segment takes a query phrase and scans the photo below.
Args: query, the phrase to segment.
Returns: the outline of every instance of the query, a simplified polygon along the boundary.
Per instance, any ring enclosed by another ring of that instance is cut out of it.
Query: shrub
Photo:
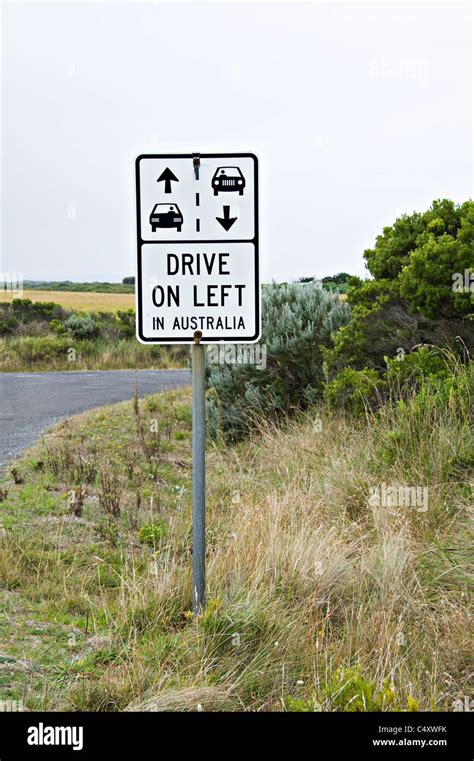
[[[359,667],[352,667],[348,668],[340,667],[330,674],[328,682],[323,686],[322,697],[330,702],[332,710],[357,712],[362,711],[419,711],[418,702],[409,694],[405,704],[395,692],[394,686],[388,678],[384,679],[381,688],[363,674]]]
[[[446,374],[442,358],[417,351],[417,358],[409,354],[423,344],[437,345],[451,351],[465,362],[474,343],[474,323],[472,316],[474,293],[466,284],[466,274],[472,270],[472,246],[474,231],[474,205],[472,200],[458,206],[446,199],[434,202],[426,212],[403,215],[377,237],[374,247],[363,253],[374,280],[351,278],[348,299],[352,309],[352,319],[335,337],[333,348],[325,352],[328,381],[331,385],[328,398],[339,397],[348,400],[350,384],[354,381],[357,392],[367,369],[376,371],[380,378],[378,384],[383,397],[386,381],[392,388],[395,380],[401,392],[431,377]],[[362,377],[348,372],[348,368],[362,372]],[[403,362],[394,361],[405,353]],[[332,385],[342,372],[340,382]]]
[[[140,543],[155,546],[159,544],[166,532],[166,525],[164,521],[157,522],[156,520],[152,522],[142,525],[140,529],[139,535]]]
[[[298,409],[303,409],[321,398],[323,385],[323,364],[322,347],[331,345],[333,331],[349,321],[349,308],[337,295],[324,290],[316,283],[273,285],[264,287],[262,297],[263,326],[261,344],[266,348],[266,367],[259,369],[250,365],[225,365],[214,367],[209,372],[209,384],[214,389],[208,400],[208,404],[211,432],[215,434],[219,430],[229,439],[237,439],[245,434],[263,419],[276,422]]]
[[[117,313],[117,320],[119,327],[120,335],[127,338],[135,338],[135,309],[129,309],[124,311],[120,310]]]
[[[71,345],[71,341],[67,338],[47,337],[27,337],[11,339],[8,345],[8,348],[12,355],[17,357],[24,364],[29,366],[46,361],[50,359],[60,358],[67,359],[67,352]]]
[[[13,331],[16,323],[11,317],[6,319],[0,319],[0,336],[10,335]]]
[[[13,299],[10,303],[0,303],[0,335],[46,335],[52,322],[56,323],[60,323],[68,314],[60,305],[53,302],[33,302],[29,299]]]
[[[376,456],[371,465],[371,472],[384,473],[396,463],[403,465],[406,473],[416,463],[417,472],[424,474],[425,481],[437,484],[451,481],[449,501],[451,505],[453,489],[463,491],[473,465],[472,407],[471,402],[474,389],[474,362],[467,365],[459,363],[450,365],[446,376],[432,374],[420,377],[413,383],[408,380],[405,384],[389,382],[391,401],[379,408],[372,422],[377,430]],[[434,447],[429,433],[441,428],[445,431],[445,437]]]
[[[57,319],[53,319],[49,324],[49,330],[59,335],[67,333],[64,322],[61,322],[63,321]]]
[[[397,359],[387,358],[387,371],[386,376],[389,381],[393,381],[404,382],[408,381],[412,382],[421,380],[427,377],[436,377],[445,378],[449,376],[453,369],[450,365],[448,357],[436,347],[422,346],[416,350]]]
[[[99,327],[91,315],[79,315],[73,314],[65,321],[64,326],[71,338],[78,339],[85,339],[97,337],[99,334]]]
[[[386,401],[399,402],[406,400],[415,400],[415,405],[422,406],[428,401],[440,406],[462,404],[469,394],[469,385],[472,381],[472,362],[465,365],[452,351],[432,346],[422,346],[400,359],[386,358],[387,369],[383,377],[373,369],[354,370],[350,367],[344,369],[331,381],[325,387],[325,400],[331,408],[341,408],[350,413],[358,415],[369,409],[374,410]]]
[[[361,414],[368,408],[372,409],[380,403],[383,383],[378,374],[374,369],[355,370],[349,367],[345,369],[330,383],[325,387],[325,400],[331,408],[341,408],[350,413]]]

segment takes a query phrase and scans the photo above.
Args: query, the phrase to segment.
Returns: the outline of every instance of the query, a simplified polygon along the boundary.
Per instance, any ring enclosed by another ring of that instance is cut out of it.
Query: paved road
[[[136,382],[140,396],[189,385],[191,381],[190,373],[184,370],[123,370],[125,371],[18,373],[0,373],[0,469],[12,457],[31,444],[51,426],[62,418],[96,407],[133,398]]]

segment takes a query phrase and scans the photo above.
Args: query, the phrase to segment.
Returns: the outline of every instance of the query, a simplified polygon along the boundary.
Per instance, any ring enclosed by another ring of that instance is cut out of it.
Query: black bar
[[[468,712],[438,713],[244,713],[213,713],[199,710],[198,704],[195,711],[184,713],[38,713],[32,712],[0,713],[0,761],[18,761],[31,758],[83,759],[140,758],[160,758],[164,747],[175,747],[178,757],[192,751],[192,743],[188,747],[182,738],[193,738],[196,732],[210,739],[213,747],[218,736],[220,742],[226,741],[221,747],[224,755],[226,742],[230,740],[233,753],[248,751],[250,742],[254,756],[259,751],[267,758],[270,750],[281,748],[284,741],[292,747],[291,757],[300,756],[305,747],[309,758],[322,759],[333,758],[446,759],[454,761],[472,761],[471,733],[473,715]],[[56,727],[63,727],[66,739],[75,739],[78,749],[74,751],[72,745],[30,745],[27,738],[62,737],[54,732]],[[83,747],[79,748],[79,733],[81,726]],[[43,724],[42,735],[38,735],[39,724]]]

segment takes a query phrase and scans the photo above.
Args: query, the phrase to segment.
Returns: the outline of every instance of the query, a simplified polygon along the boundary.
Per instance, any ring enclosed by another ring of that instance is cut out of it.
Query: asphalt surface
[[[124,371],[19,373],[0,373],[0,470],[14,456],[30,445],[59,420],[93,408],[133,398],[137,383],[139,397],[192,384],[190,373],[184,370],[122,370]]]

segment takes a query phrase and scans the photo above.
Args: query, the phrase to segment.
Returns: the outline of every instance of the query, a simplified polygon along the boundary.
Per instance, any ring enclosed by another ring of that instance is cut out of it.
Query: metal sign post
[[[136,290],[137,339],[145,344],[192,344],[192,393],[193,429],[192,433],[193,609],[196,616],[205,605],[205,344],[255,343],[260,337],[260,295],[258,237],[258,159],[253,153],[227,153],[195,154],[144,154],[136,159],[137,267]]]
[[[195,337],[195,342],[192,347],[192,480],[193,557],[193,612],[197,616],[205,605],[205,457],[205,347],[200,343],[201,333],[196,330]]]

